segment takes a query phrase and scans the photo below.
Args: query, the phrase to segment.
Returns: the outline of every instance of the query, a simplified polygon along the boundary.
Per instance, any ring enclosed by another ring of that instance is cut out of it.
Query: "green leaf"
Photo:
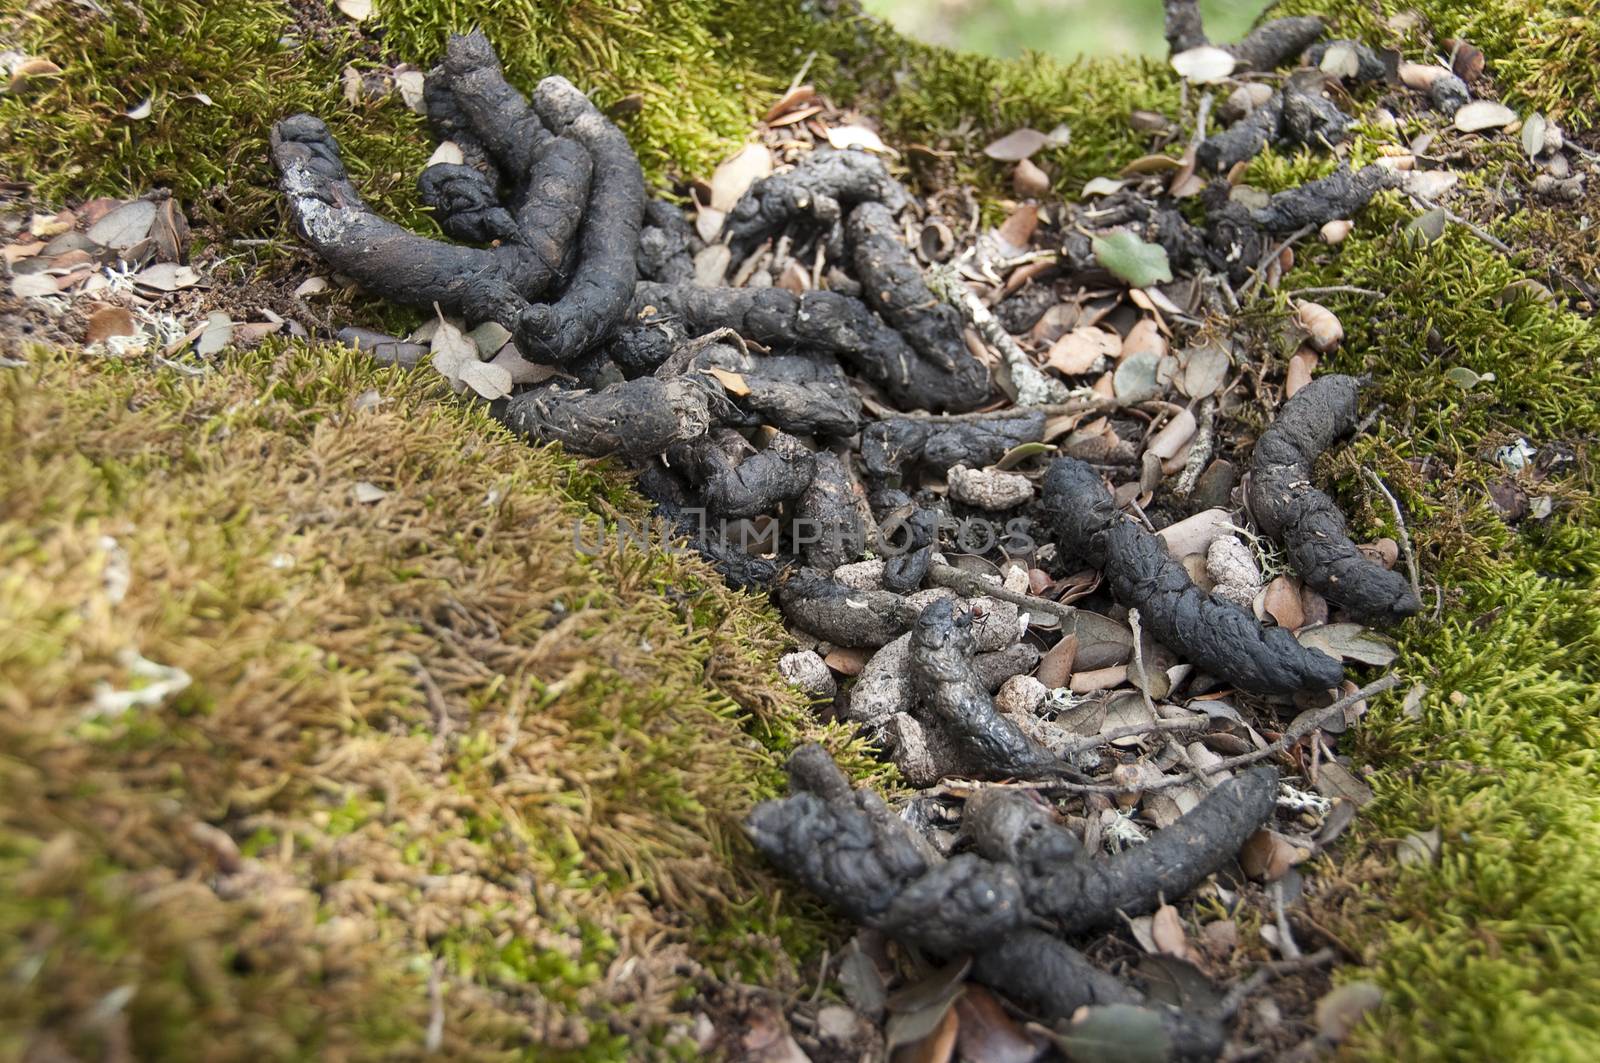
[[[1150,1009],[1131,1005],[1110,1005],[1086,1008],[1082,1018],[1074,1022],[1066,1032],[1051,1032],[1050,1037],[1074,1063],[1164,1063],[1171,1058],[1171,1041],[1160,1014]]]
[[[1463,390],[1470,390],[1481,382],[1492,381],[1496,378],[1493,373],[1479,374],[1470,368],[1462,366],[1458,366],[1448,369],[1444,374],[1444,379]]]
[[[1132,286],[1142,288],[1158,283],[1170,282],[1173,278],[1166,250],[1159,245],[1146,242],[1127,230],[1118,230],[1107,236],[1094,238],[1092,246],[1097,262],[1117,277]]]
[[[1019,444],[1007,451],[995,465],[996,469],[1004,471],[1013,469],[1028,458],[1036,455],[1054,452],[1057,448],[1050,444],[1036,441]]]

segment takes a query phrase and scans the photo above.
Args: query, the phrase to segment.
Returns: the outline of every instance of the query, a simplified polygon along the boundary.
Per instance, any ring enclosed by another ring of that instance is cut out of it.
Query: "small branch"
[[[1063,382],[1050,378],[1035,366],[1016,342],[1005,330],[991,312],[961,280],[952,267],[931,270],[927,278],[928,286],[934,293],[960,310],[982,338],[1000,353],[1015,389],[1017,406],[1032,407],[1066,401],[1072,393]]]
[[[1333,285],[1301,288],[1287,292],[1285,296],[1294,297],[1313,295],[1344,294],[1352,294],[1375,298],[1385,298],[1388,294],[1378,290],[1348,285]]]
[[[1042,784],[1038,788],[1062,792],[1118,795],[1141,792],[1157,792],[1196,781],[1203,775],[1212,775],[1246,766],[1277,755],[1363,699],[1393,688],[1403,680],[1397,672],[1391,672],[1309,716],[1296,726],[1292,725],[1278,740],[1261,749],[1225,759],[1209,770],[1170,776],[1155,782],[1124,785],[1094,783],[1050,782]]]
[[[1461,225],[1485,243],[1510,257],[1516,254],[1515,250],[1486,230],[1434,201],[1410,192],[1410,198],[1419,205],[1429,210],[1441,210],[1447,220]]]
[[[1398,542],[1406,564],[1410,583],[1414,594],[1421,600],[1419,572],[1418,564],[1399,503],[1375,471],[1363,468],[1363,475],[1383,495],[1390,505],[1396,525]]]
[[[1294,232],[1266,256],[1256,268],[1242,293],[1242,299],[1248,299],[1258,292],[1265,280],[1266,274],[1272,263],[1279,260],[1283,252],[1299,240],[1314,230],[1315,226],[1307,225]]]
[[[1334,962],[1336,955],[1335,950],[1326,948],[1299,958],[1268,962],[1262,965],[1248,978],[1231,988],[1219,1003],[1216,1014],[1220,1019],[1227,1019],[1237,1013],[1247,999],[1271,981],[1282,976],[1329,965]]]
[[[1286,959],[1295,960],[1302,958],[1302,954],[1295,940],[1287,921],[1282,888],[1282,881],[1278,880],[1271,883],[1268,890],[1272,900],[1275,922],[1279,940],[1277,946]]]
[[[430,1018],[426,1028],[424,1049],[427,1054],[435,1054],[441,1051],[445,1020],[442,983],[445,961],[443,956],[435,959],[430,972],[427,988],[430,1005]]]
[[[1214,452],[1215,445],[1216,399],[1212,396],[1208,396],[1201,401],[1199,412],[1199,427],[1174,491],[1181,498],[1188,498],[1197,486],[1198,480],[1209,463]]]
[[[1008,590],[1002,586],[991,584],[974,574],[944,563],[934,562],[928,566],[930,583],[952,589],[968,597],[988,597],[1013,604],[1025,610],[1045,613],[1056,617],[1065,626],[1075,622],[1076,609],[1051,600]]]

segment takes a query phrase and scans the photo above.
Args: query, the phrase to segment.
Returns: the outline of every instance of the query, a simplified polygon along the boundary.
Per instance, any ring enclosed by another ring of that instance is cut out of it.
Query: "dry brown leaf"
[[[1115,333],[1092,326],[1076,328],[1057,339],[1051,346],[1046,359],[1047,366],[1064,375],[1079,375],[1103,369],[1110,360],[1118,355],[1123,345]]]
[[[831,146],[838,150],[858,148],[877,153],[888,154],[896,154],[881,139],[877,133],[861,125],[844,125],[829,128],[826,132],[826,138]]]
[[[823,658],[830,669],[842,675],[853,676],[861,674],[870,656],[869,651],[857,648],[841,648],[835,649]]]
[[[1067,634],[1042,656],[1034,676],[1049,689],[1057,689],[1067,686],[1072,674],[1078,643],[1077,634]]]
[[[1033,204],[1025,204],[1016,208],[998,228],[997,233],[1000,240],[1020,253],[1028,248],[1038,223],[1038,207]]]
[[[114,336],[136,336],[141,331],[137,320],[129,309],[116,306],[104,306],[89,316],[84,343],[90,345],[103,342]]]
[[[1035,198],[1045,195],[1050,189],[1050,178],[1046,172],[1028,159],[1023,159],[1017,163],[1012,175],[1012,187],[1018,195],[1024,198]]]
[[[1262,608],[1266,615],[1271,616],[1278,625],[1292,632],[1304,625],[1304,618],[1299,583],[1290,577],[1281,575],[1271,581],[1261,592]]]
[[[1197,422],[1193,413],[1186,408],[1181,410],[1149,440],[1145,450],[1164,461],[1174,458],[1193,438],[1197,429]]]
[[[1353,222],[1343,219],[1337,219],[1325,223],[1320,229],[1320,237],[1323,242],[1331,246],[1339,245],[1349,234],[1353,228]]]
[[[969,985],[955,1007],[959,1020],[957,1044],[961,1058],[969,1063],[1031,1063],[1043,1052],[1043,1046],[1012,1018],[992,993],[978,985]]]
[[[809,104],[816,98],[816,90],[812,84],[802,84],[786,92],[769,110],[763,118],[769,123],[780,116]]]
[[[88,239],[101,246],[113,250],[124,251],[139,243],[149,235],[157,214],[157,205],[147,200],[134,200],[115,209],[96,222],[87,232]]]
[[[1284,836],[1272,830],[1262,829],[1248,839],[1239,854],[1240,866],[1248,876],[1259,881],[1271,882],[1281,878],[1294,866],[1310,856],[1310,850],[1300,847]]]
[[[1073,674],[1068,684],[1069,690],[1076,695],[1114,688],[1126,682],[1128,678],[1128,668],[1125,664],[1081,672]]]
[[[1151,933],[1157,952],[1198,965],[1202,960],[1189,941],[1177,909],[1169,904],[1162,904],[1152,916]]]
[[[1462,132],[1470,133],[1503,128],[1511,124],[1517,117],[1514,111],[1500,103],[1486,100],[1478,100],[1461,107],[1454,116],[1454,127]]]
[[[1427,91],[1436,80],[1451,73],[1442,66],[1409,62],[1401,62],[1398,67],[1398,77],[1405,86],[1420,91]]]
[[[1343,326],[1335,314],[1320,304],[1307,300],[1298,300],[1295,316],[1296,323],[1307,333],[1310,345],[1319,353],[1327,353],[1339,345],[1344,335]]]
[[[751,389],[743,376],[736,372],[713,367],[706,371],[720,382],[726,390],[737,396],[746,396],[751,393]]]
[[[1319,361],[1317,353],[1309,347],[1303,346],[1289,360],[1284,384],[1285,398],[1291,397],[1311,382]]]
[[[373,0],[337,0],[336,5],[339,11],[352,20],[358,22],[364,22],[373,15]]]

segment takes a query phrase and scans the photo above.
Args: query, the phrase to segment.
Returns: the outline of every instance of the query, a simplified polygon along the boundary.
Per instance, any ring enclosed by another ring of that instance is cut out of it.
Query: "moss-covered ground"
[[[392,1056],[418,1050],[435,1009],[426,986],[436,957],[449,975],[443,1038],[460,1053],[518,1055],[541,1039],[599,1059],[672,1038],[673,1008],[703,966],[771,979],[821,931],[738,854],[732,819],[765,788],[804,718],[770,679],[775,629],[764,607],[720,590],[694,562],[659,554],[574,555],[569,524],[578,514],[636,507],[614,473],[515,445],[478,414],[431,400],[427,383],[365,369],[323,348],[237,356],[202,380],[59,355],[3,374],[0,621],[0,1055],[20,1054],[28,1029],[82,1055],[134,1038],[143,1055],[176,1057],[203,1035],[219,1058]],[[1550,265],[1595,277],[1576,211],[1532,203],[1508,214],[1496,184],[1531,176],[1512,150],[1461,141],[1459,209],[1514,247],[1509,257],[1456,226],[1427,246],[1400,233],[1414,211],[1393,195],[1372,207],[1339,249],[1306,245],[1284,288],[1349,286],[1324,297],[1350,333],[1336,366],[1371,373],[1388,416],[1332,469],[1361,532],[1394,529],[1355,465],[1374,466],[1398,492],[1439,609],[1401,630],[1404,672],[1428,690],[1408,713],[1399,692],[1376,703],[1358,739],[1378,797],[1356,829],[1346,866],[1367,869],[1339,912],[1338,933],[1388,995],[1346,1051],[1368,1059],[1594,1059],[1600,1043],[1600,799],[1594,763],[1600,740],[1600,516],[1592,446],[1600,424],[1600,332],[1585,314],[1506,289]],[[269,240],[232,263],[242,275],[280,271],[293,242],[276,210],[264,147],[269,122],[297,108],[329,117],[364,188],[397,217],[419,219],[409,182],[429,150],[418,120],[392,96],[348,102],[340,72],[437,56],[445,31],[482,24],[522,82],[556,69],[615,105],[656,186],[706,172],[814,51],[811,79],[882,119],[890,139],[954,151],[939,179],[1000,180],[975,148],[1019,124],[1072,125],[1072,144],[1042,156],[1063,193],[1147,150],[1124,119],[1132,106],[1174,110],[1180,91],[1160,63],[1003,62],[904,43],[881,26],[808,3],[383,0],[360,33],[318,1],[8,4],[4,34],[65,70],[0,99],[0,167],[45,202],[171,186],[217,249],[238,236]],[[1469,35],[1506,100],[1581,132],[1593,123],[1600,27],[1592,2],[1417,4],[1438,35]],[[1575,466],[1525,490],[1553,498],[1552,515],[1509,526],[1489,503],[1493,449],[1518,437],[1574,447]],[[187,672],[192,685],[159,707],[88,717],[97,689],[138,685],[129,651]],[[1330,12],[1341,30],[1424,54],[1424,34],[1385,28],[1395,2],[1293,0],[1285,9]],[[1250,178],[1269,187],[1326,168],[1325,159],[1266,156]],[[1440,859],[1400,868],[1392,842],[1431,827],[1441,832]],[[1464,391],[1444,374],[1458,365],[1495,377]],[[1366,127],[1352,153],[1372,154],[1382,133]],[[358,481],[388,492],[375,503],[354,500]]]

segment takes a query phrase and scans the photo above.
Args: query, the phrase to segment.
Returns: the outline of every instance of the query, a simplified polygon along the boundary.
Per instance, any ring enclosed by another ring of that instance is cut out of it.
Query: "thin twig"
[[[426,1053],[431,1054],[439,1053],[442,1047],[445,1018],[442,983],[445,961],[443,956],[435,959],[431,969],[427,988],[430,1005],[430,1017],[426,1028],[424,1048]]]
[[[1246,979],[1230,989],[1218,1005],[1216,1014],[1219,1019],[1227,1019],[1237,1013],[1246,1000],[1269,982],[1281,976],[1328,965],[1334,962],[1337,953],[1332,948],[1325,948],[1298,958],[1269,962],[1262,965]]]
[[[997,584],[991,584],[974,574],[942,562],[934,562],[929,565],[928,573],[932,584],[952,589],[968,597],[988,597],[1016,605],[1020,608],[1049,614],[1059,619],[1064,628],[1076,621],[1076,608],[1047,599],[1009,590]]]
[[[1053,781],[1040,784],[1038,788],[1073,793],[1098,793],[1110,795],[1160,791],[1196,781],[1201,774],[1212,775],[1246,766],[1277,755],[1365,698],[1391,689],[1401,683],[1402,677],[1397,672],[1391,672],[1290,726],[1279,739],[1261,749],[1222,760],[1209,770],[1170,776],[1154,782],[1122,785],[1094,783],[1057,782]]]
[[[1387,500],[1391,508],[1397,529],[1397,540],[1407,567],[1409,579],[1413,592],[1420,602],[1421,595],[1419,570],[1417,561],[1399,503],[1374,470],[1363,468],[1363,474]]]
[[[1332,285],[1301,288],[1290,291],[1285,294],[1289,297],[1294,297],[1310,295],[1349,294],[1360,295],[1375,298],[1385,298],[1388,294],[1378,290],[1348,285]]]
[[[1188,498],[1194,490],[1200,477],[1210,461],[1215,448],[1216,398],[1208,395],[1201,401],[1199,409],[1199,423],[1193,443],[1175,487],[1175,494],[1180,498]]]
[[[1253,273],[1242,294],[1242,298],[1247,299],[1257,293],[1264,282],[1266,274],[1272,263],[1279,260],[1284,250],[1314,230],[1314,226],[1307,225],[1293,233],[1263,259]]]
[[[959,277],[955,269],[947,267],[931,270],[926,279],[929,287],[939,297],[957,308],[983,339],[1000,353],[1010,377],[1018,407],[1030,407],[1066,401],[1072,392],[1063,382],[1047,376],[1031,362],[1027,355],[1001,325],[992,313]]]
[[[1276,927],[1279,939],[1278,948],[1286,959],[1300,959],[1302,954],[1293,936],[1292,931],[1288,924],[1283,896],[1281,879],[1271,883],[1268,889],[1272,902]]]
[[[1495,236],[1467,219],[1432,200],[1410,192],[1410,198],[1419,205],[1429,210],[1439,210],[1447,220],[1460,224],[1485,243],[1509,256],[1516,255],[1515,250]]]

